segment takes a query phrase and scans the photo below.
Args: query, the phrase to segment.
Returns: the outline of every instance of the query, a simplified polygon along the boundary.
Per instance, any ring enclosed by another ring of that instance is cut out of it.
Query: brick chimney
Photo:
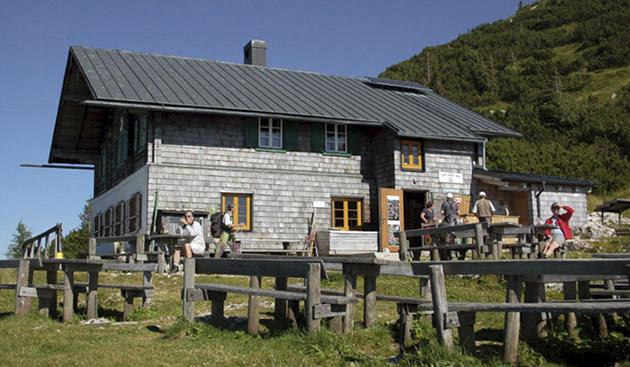
[[[253,39],[248,42],[244,47],[244,64],[254,65],[261,66],[267,66],[267,56],[266,58],[267,48],[265,40],[257,40]]]

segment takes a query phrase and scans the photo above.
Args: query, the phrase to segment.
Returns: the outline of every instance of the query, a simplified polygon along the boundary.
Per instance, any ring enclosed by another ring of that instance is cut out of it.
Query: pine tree
[[[85,204],[82,212],[79,216],[81,222],[79,226],[71,231],[64,237],[63,244],[63,253],[66,258],[77,258],[86,255],[88,251],[88,245],[91,234],[90,225],[90,214],[91,208],[89,204]]]
[[[30,229],[20,220],[17,225],[16,232],[12,235],[11,239],[6,256],[9,258],[18,258],[22,256],[22,243],[28,239],[32,237],[32,233]]]

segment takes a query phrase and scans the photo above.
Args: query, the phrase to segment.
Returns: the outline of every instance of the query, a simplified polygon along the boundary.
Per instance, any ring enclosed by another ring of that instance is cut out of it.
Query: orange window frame
[[[424,161],[423,146],[422,142],[413,140],[401,140],[401,166],[403,169],[418,170],[424,170]],[[414,146],[416,149],[417,154],[414,154]]]
[[[331,205],[332,223],[332,227],[341,230],[348,231],[352,229],[358,229],[362,228],[363,222],[363,200],[359,198],[333,198]],[[349,215],[351,211],[356,211],[357,226],[350,226],[350,215]],[[341,202],[343,206],[343,213],[341,217],[337,216],[335,202]],[[356,209],[349,209],[349,203],[351,202],[356,203]],[[343,225],[341,226],[336,225],[337,220],[343,220]]]
[[[221,209],[222,213],[225,213],[227,204],[227,199],[232,197],[232,202],[234,205],[232,222],[239,225],[242,231],[252,231],[252,194],[243,194],[221,193]],[[244,198],[246,207],[246,217],[242,224],[241,222],[241,218],[239,218],[239,202],[238,198]]]

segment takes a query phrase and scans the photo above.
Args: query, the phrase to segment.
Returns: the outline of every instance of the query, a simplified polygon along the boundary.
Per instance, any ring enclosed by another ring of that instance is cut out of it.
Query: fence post
[[[194,321],[194,302],[188,299],[188,291],[194,289],[195,285],[195,258],[184,258],[184,275],[183,280],[184,280],[182,296],[183,298],[182,302],[183,308],[183,316],[189,321]]]
[[[503,361],[507,363],[514,364],[517,362],[518,356],[518,347],[520,327],[520,313],[516,312],[506,312],[504,322],[504,348]],[[508,303],[519,303],[521,296],[521,281],[517,275],[510,275],[508,279],[506,301]]]
[[[565,315],[565,323],[568,334],[575,339],[578,335],[576,330],[577,320],[575,312],[567,312]],[[577,301],[577,289],[576,282],[563,282],[563,295],[564,300],[570,300]]]
[[[408,257],[409,246],[408,245],[406,233],[403,229],[399,233],[399,239],[400,243],[399,252],[399,257],[401,261],[406,261]]]
[[[250,295],[248,302],[248,309],[247,332],[250,334],[254,335],[258,333],[259,325],[259,308],[258,297],[254,295]],[[250,281],[249,288],[256,289],[260,288],[261,281],[261,277],[253,275],[255,276],[250,276]]]
[[[320,304],[320,287],[321,267],[319,263],[308,263],[308,274],[306,279],[307,293],[307,298],[305,304],[305,308],[304,312],[306,321],[307,332],[315,332],[319,331],[320,325],[320,320],[314,318],[314,306]]]
[[[142,233],[136,237],[136,251],[135,259],[136,257],[136,262],[140,262],[142,263],[147,260],[147,257],[145,253],[145,237]]]
[[[276,323],[285,323],[287,316],[287,300],[281,299],[279,298],[275,298],[274,303],[274,316]],[[287,290],[288,283],[288,279],[285,277],[275,277],[275,289],[285,291]]]
[[[438,341],[448,349],[452,349],[453,345],[452,330],[445,328],[445,318],[448,311],[444,274],[442,265],[430,265],[430,279],[433,307],[433,322],[437,332]]]
[[[96,238],[92,237],[90,237],[89,242],[88,255],[88,259],[92,260],[96,260],[100,259],[100,257],[96,255],[96,251],[97,243]]]
[[[356,275],[351,272],[349,268],[344,265],[343,269],[344,275],[344,297],[355,297],[356,281]],[[343,332],[346,333],[350,332],[353,328],[354,322],[354,304],[348,303],[346,306],[346,313],[344,317],[343,324]]]
[[[18,271],[16,286],[16,316],[22,316],[28,313],[31,308],[32,304],[32,298],[20,296],[20,287],[26,287],[29,285],[30,273],[30,263],[28,259],[20,259]]]
[[[481,223],[476,223],[475,226],[475,236],[476,248],[474,252],[473,253],[473,258],[478,260],[483,253],[484,244],[483,227]]]

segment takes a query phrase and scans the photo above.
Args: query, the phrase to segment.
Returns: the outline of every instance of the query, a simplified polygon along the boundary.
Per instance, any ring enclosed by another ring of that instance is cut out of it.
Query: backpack
[[[220,211],[211,215],[210,220],[210,231],[213,238],[219,238],[221,235],[223,231],[222,220],[222,214]]]

